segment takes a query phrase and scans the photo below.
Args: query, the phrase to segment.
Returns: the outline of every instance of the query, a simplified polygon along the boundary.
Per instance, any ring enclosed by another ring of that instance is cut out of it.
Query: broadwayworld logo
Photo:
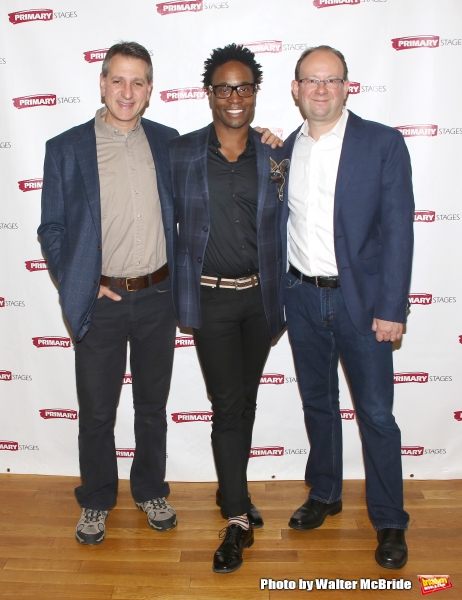
[[[435,48],[439,46],[440,39],[439,36],[431,35],[419,35],[417,36],[412,36],[399,38],[395,38],[391,40],[393,48],[398,51],[419,48]]]
[[[203,422],[210,423],[214,412],[206,411],[196,411],[194,412],[184,412],[172,413],[172,419],[175,423],[198,422]]]
[[[313,5],[317,8],[321,8],[333,6],[346,5],[357,5],[361,3],[361,0],[313,0]]]
[[[42,419],[61,419],[76,420],[78,419],[78,415],[77,411],[70,409],[65,409],[56,408],[52,409],[40,409],[39,413]]]
[[[181,12],[198,12],[203,10],[203,0],[174,0],[176,1],[167,2],[156,4],[157,10],[158,13],[163,16],[170,14],[175,14]]]
[[[272,446],[270,447],[257,447],[251,448],[249,456],[250,458],[268,456],[284,456],[284,447],[276,446]]]
[[[28,96],[13,98],[13,103],[16,108],[21,109],[39,106],[56,106],[57,100],[56,95],[52,94],[41,94],[37,95]]]
[[[421,584],[421,591],[422,595],[433,593],[445,589],[453,588],[449,575],[419,575],[418,579]]]
[[[159,92],[161,100],[167,103],[182,100],[201,100],[206,98],[206,92],[204,88],[196,87],[185,88],[173,89]]]
[[[9,20],[13,25],[34,21],[49,21],[53,19],[53,9],[32,9],[30,10],[26,10],[10,13],[8,14]]]
[[[23,180],[18,182],[19,189],[23,192],[26,192],[36,190],[40,190],[42,189],[43,179],[31,179],[27,180]]]

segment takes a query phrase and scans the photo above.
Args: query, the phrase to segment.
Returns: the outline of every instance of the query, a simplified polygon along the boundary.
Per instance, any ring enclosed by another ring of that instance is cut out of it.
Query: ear
[[[291,83],[291,87],[293,96],[295,99],[296,100],[298,100],[299,87],[299,83],[297,80],[293,80]]]
[[[149,101],[152,93],[153,87],[153,81],[150,81],[152,82],[148,84],[147,98],[147,102]]]
[[[100,76],[100,86],[101,98],[104,98],[105,96],[105,85],[106,81],[103,75],[101,73]]]
[[[345,80],[345,81],[343,85],[343,92],[344,100],[346,101],[347,98],[349,93],[349,80]]]

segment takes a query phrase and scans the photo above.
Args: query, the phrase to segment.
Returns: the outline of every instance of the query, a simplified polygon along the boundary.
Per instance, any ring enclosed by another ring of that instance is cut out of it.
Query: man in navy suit
[[[409,516],[403,509],[400,431],[392,414],[393,382],[392,343],[401,339],[406,316],[413,246],[413,196],[409,155],[401,134],[392,128],[360,118],[344,108],[349,86],[347,67],[342,54],[328,46],[306,49],[297,63],[292,91],[306,122],[285,141],[292,158],[288,195],[288,257],[290,263],[286,287],[286,311],[288,328],[303,405],[310,448],[305,477],[311,488],[308,499],[291,517],[289,527],[304,530],[319,527],[328,515],[334,515],[342,511],[342,433],[337,372],[339,355],[342,359],[353,397],[362,443],[366,477],[366,500],[371,521],[377,531],[378,545],[375,556],[379,566],[394,569],[402,568],[408,559],[405,537]]]
[[[101,92],[105,105],[91,121],[71,129],[47,142],[42,193],[42,220],[38,231],[50,271],[57,283],[63,311],[75,340],[76,378],[79,403],[79,454],[82,483],[74,492],[83,510],[76,529],[76,540],[83,544],[99,544],[104,540],[106,516],[116,502],[118,480],[114,430],[116,410],[126,366],[127,344],[129,340],[135,419],[136,450],[130,477],[132,494],[138,507],[146,512],[149,526],[161,532],[177,525],[175,511],[167,501],[170,486],[164,481],[166,458],[166,405],[170,384],[174,349],[175,321],[170,280],[175,270],[176,226],[171,190],[168,143],[179,132],[140,117],[150,97],[153,85],[151,57],[145,48],[133,42],[122,42],[110,48],[102,65]]]
[[[195,342],[213,408],[212,443],[219,484],[217,501],[228,521],[224,539],[214,556],[213,571],[220,573],[230,573],[242,566],[242,550],[254,543],[253,529],[264,526],[261,516],[248,495],[246,471],[250,451],[258,388],[272,338],[277,336],[284,324],[281,299],[283,240],[281,232],[283,168],[282,151],[260,143],[260,136],[251,128],[262,71],[250,49],[231,44],[213,51],[206,63],[203,79],[212,111],[213,123],[204,128],[170,141],[174,195],[179,224],[179,240],[175,279],[178,292],[178,314],[181,325],[193,328]]]

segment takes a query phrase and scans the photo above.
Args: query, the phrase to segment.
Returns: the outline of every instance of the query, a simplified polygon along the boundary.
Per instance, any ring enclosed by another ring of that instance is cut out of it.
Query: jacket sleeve
[[[41,218],[41,223],[37,232],[40,238],[41,246],[47,260],[49,269],[56,281],[58,281],[58,269],[60,254],[61,244],[65,234],[65,218],[64,203],[62,181],[62,175],[58,166],[53,150],[47,142],[44,166],[44,175],[43,179],[41,203],[42,207]]]
[[[414,202],[409,152],[401,134],[397,132],[392,138],[382,171],[381,212],[381,228],[382,256],[380,289],[374,312],[374,317],[385,320],[404,323],[406,319],[406,314],[411,273],[413,246],[413,232]]]

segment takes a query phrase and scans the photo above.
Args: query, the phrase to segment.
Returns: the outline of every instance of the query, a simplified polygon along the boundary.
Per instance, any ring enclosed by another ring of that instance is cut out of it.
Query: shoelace
[[[165,500],[165,498],[159,498],[148,501],[146,504],[146,508],[150,510],[167,510],[167,504]]]
[[[102,520],[106,517],[107,513],[107,511],[103,511],[90,509],[86,509],[84,514],[85,522],[86,523],[97,522]]]
[[[237,538],[239,534],[239,529],[244,532],[244,530],[237,525],[233,526],[229,526],[224,528],[220,531],[218,535],[219,539],[223,539],[230,542],[235,543]]]

